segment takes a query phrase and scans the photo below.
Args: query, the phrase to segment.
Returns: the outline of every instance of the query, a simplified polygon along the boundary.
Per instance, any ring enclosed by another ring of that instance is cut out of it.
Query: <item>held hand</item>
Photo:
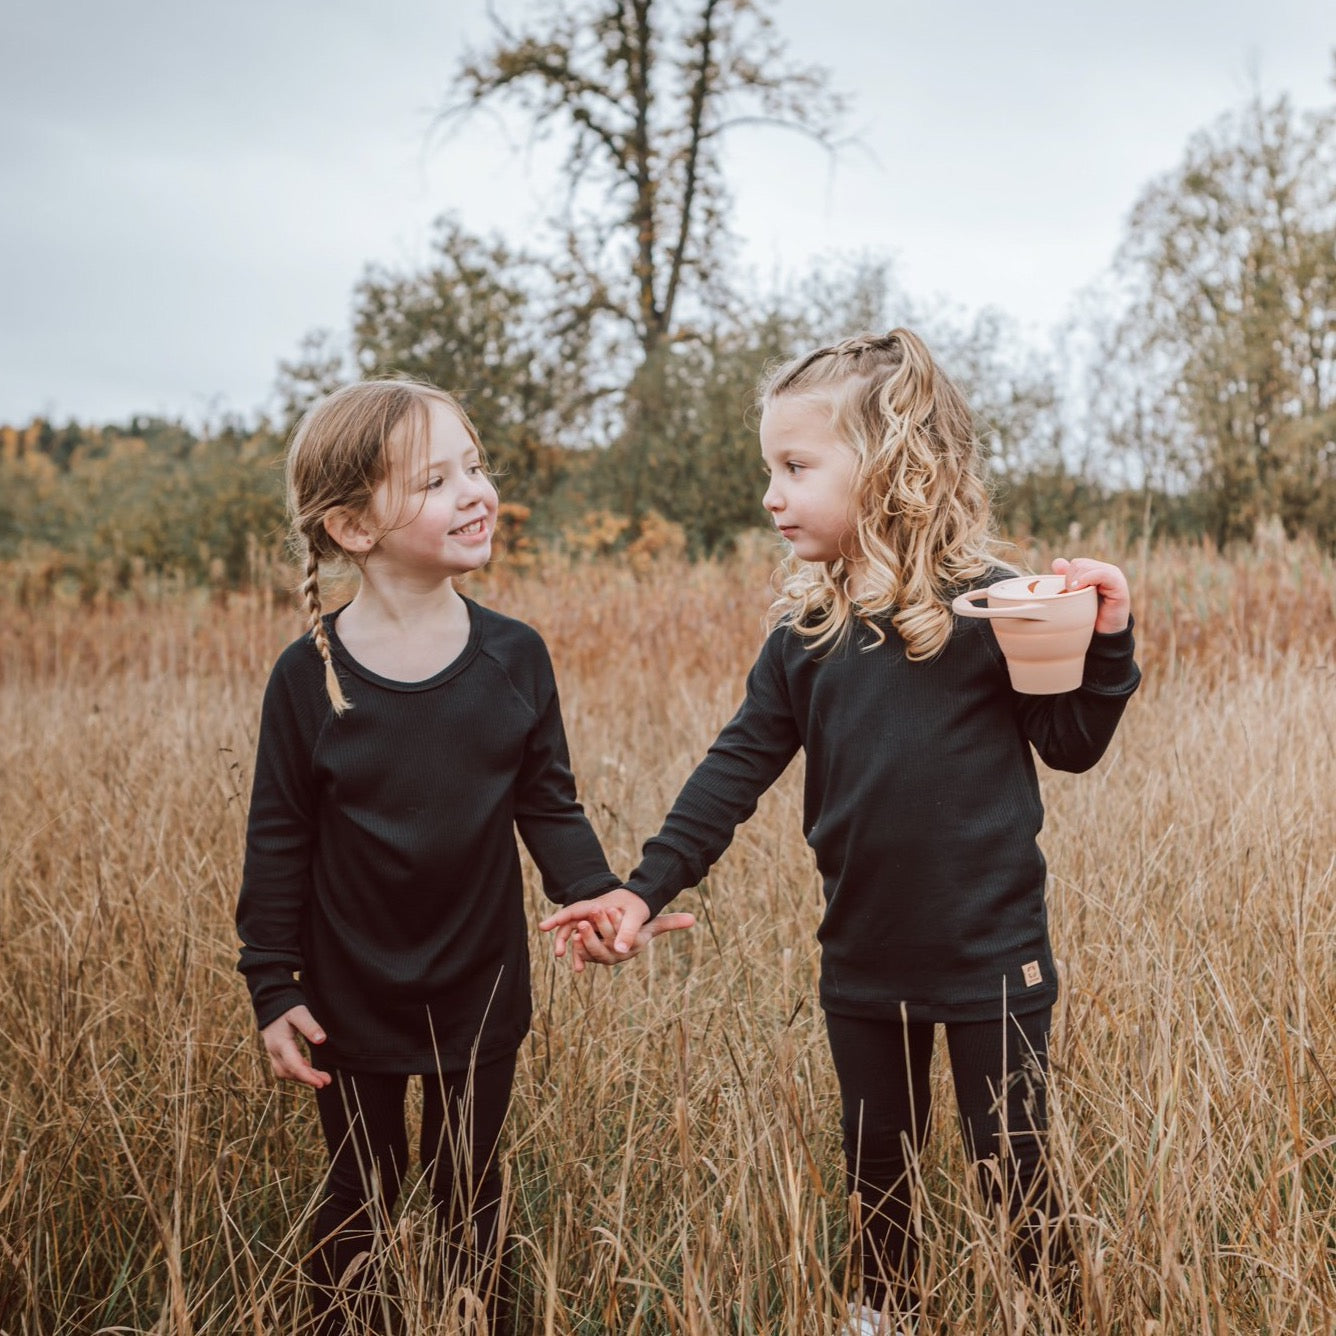
[[[581,972],[588,961],[613,967],[641,953],[659,934],[691,928],[695,922],[694,914],[686,913],[663,914],[639,928],[632,944],[625,954],[618,953],[615,944],[620,929],[620,917],[614,912],[599,913],[572,926],[569,956],[574,972]]]
[[[325,1042],[326,1036],[305,1005],[297,1005],[262,1029],[261,1035],[275,1075],[282,1079],[292,1080],[319,1089],[329,1085],[332,1079],[329,1073],[315,1069],[304,1056],[298,1040],[305,1039],[311,1046]]]
[[[594,919],[600,915],[613,917],[617,930],[612,949],[623,955],[628,954],[637,934],[650,917],[650,910],[645,901],[631,891],[622,888],[610,891],[594,899],[580,901],[562,908],[540,922],[539,929],[546,932],[556,930],[555,955],[559,958],[565,955],[568,941],[582,921]]]
[[[615,951],[615,940],[625,912],[619,908],[609,909],[592,909],[588,917],[558,928],[554,946],[556,956],[565,954],[574,973],[581,973],[590,961],[606,965],[615,965],[639,953],[638,945],[620,956]]]
[[[683,929],[694,925],[694,916],[687,914],[665,915],[647,925],[650,915],[649,907],[639,896],[625,889],[617,889],[592,900],[581,901],[563,908],[542,921],[539,926],[542,931],[557,931],[553,949],[558,958],[566,955],[571,938],[576,937],[571,962],[575,972],[582,972],[586,958],[611,965],[637,954],[656,936],[663,932]]]
[[[1076,589],[1094,585],[1099,600],[1094,631],[1105,634],[1124,630],[1130,619],[1130,594],[1126,577],[1117,566],[1088,558],[1078,558],[1071,560],[1059,557],[1052,561],[1053,572],[1066,576],[1066,589]]]

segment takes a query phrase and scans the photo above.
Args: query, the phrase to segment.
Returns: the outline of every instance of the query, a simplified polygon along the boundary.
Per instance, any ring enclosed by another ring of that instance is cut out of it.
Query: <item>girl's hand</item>
[[[694,914],[686,913],[664,914],[650,921],[637,931],[635,939],[625,954],[617,953],[616,942],[620,925],[620,915],[612,911],[599,913],[574,925],[570,941],[569,959],[574,972],[582,972],[586,962],[615,966],[639,954],[660,934],[689,928],[695,924]]]
[[[1096,588],[1099,601],[1094,631],[1105,634],[1121,631],[1127,627],[1130,619],[1130,594],[1126,577],[1117,566],[1087,558],[1066,559],[1060,557],[1053,560],[1052,568],[1055,573],[1066,576],[1066,588],[1072,590],[1092,585]]]
[[[314,1069],[307,1060],[298,1042],[301,1037],[313,1046],[325,1042],[326,1036],[305,1005],[297,1005],[262,1029],[261,1035],[275,1075],[282,1079],[292,1080],[319,1089],[329,1085],[332,1079],[329,1073]]]
[[[570,963],[575,973],[583,972],[587,960],[611,966],[639,954],[660,933],[689,928],[695,924],[694,916],[688,913],[665,914],[649,922],[650,908],[637,894],[619,888],[592,900],[581,901],[565,907],[538,924],[542,931],[557,931],[553,949],[557,958],[566,957],[570,943]]]

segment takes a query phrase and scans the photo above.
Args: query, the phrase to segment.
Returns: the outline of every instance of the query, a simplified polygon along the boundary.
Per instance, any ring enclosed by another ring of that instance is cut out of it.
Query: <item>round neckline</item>
[[[345,667],[364,680],[387,690],[410,693],[431,689],[440,685],[464,670],[476,655],[480,647],[482,628],[481,608],[473,600],[461,594],[469,616],[469,633],[465,644],[456,658],[436,673],[424,679],[407,681],[385,677],[357,660],[348,649],[338,634],[337,619],[348,605],[346,604],[326,615],[324,620],[332,654]]]

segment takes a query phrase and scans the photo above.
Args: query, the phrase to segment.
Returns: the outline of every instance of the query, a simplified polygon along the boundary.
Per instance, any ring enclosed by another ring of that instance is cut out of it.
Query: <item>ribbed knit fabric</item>
[[[319,1062],[355,1071],[415,1073],[480,1063],[517,1047],[529,1029],[531,1005],[527,932],[516,826],[542,874],[545,894],[562,904],[618,886],[576,796],[550,657],[534,629],[467,600],[471,630],[465,650],[442,673],[418,683],[390,682],[358,664],[338,641],[336,612],[326,619],[332,650],[352,710],[336,718],[325,694],[322,659],[309,636],[290,645],[276,662],[264,699],[237,921],[242,944],[240,962],[261,1028],[303,1001],[328,1034]]]
[[[992,628],[982,620],[957,620],[944,652],[929,661],[909,662],[898,633],[888,625],[882,645],[864,625],[834,651],[813,651],[788,627],[770,634],[748,678],[745,701],[687,782],[659,834],[646,843],[641,864],[626,883],[657,912],[680,891],[698,883],[800,748],[806,749],[804,829],[823,879],[827,907],[818,934],[823,947],[820,998],[827,1011],[850,1015],[930,1021],[970,1021],[1001,1017],[1003,996],[1016,1014],[1047,1005],[1057,996],[1044,897],[1046,866],[1037,842],[1043,815],[1031,744],[1050,768],[1081,772],[1099,761],[1139,680],[1131,630],[1093,637],[1080,690],[1054,696],[1023,696],[1013,691]]]

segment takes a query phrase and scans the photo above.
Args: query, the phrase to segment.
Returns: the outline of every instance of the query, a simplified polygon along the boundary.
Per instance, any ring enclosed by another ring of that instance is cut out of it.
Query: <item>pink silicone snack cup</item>
[[[1099,601],[1094,586],[1067,591],[1063,575],[1013,577],[958,596],[953,602],[953,610],[958,616],[989,619],[1007,664],[1013,688],[1025,694],[1055,694],[1077,689],[1082,683],[1085,654],[1092,636]],[[987,597],[987,606],[980,606],[974,601]]]

